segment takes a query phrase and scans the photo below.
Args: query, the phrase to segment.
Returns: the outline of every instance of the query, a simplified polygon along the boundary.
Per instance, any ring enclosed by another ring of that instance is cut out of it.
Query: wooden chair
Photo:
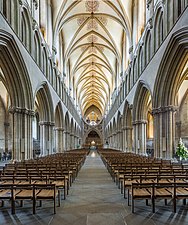
[[[42,201],[45,200],[53,200],[53,204],[54,214],[56,214],[56,198],[58,198],[58,206],[60,206],[60,196],[59,191],[56,187],[55,184],[34,184],[34,189],[33,197],[34,195],[33,208],[33,214],[37,213],[36,212],[36,203],[39,199],[40,203],[40,206],[42,206]]]

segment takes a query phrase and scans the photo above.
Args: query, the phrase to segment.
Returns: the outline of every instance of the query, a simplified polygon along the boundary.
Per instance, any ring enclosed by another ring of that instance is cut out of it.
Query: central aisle
[[[60,221],[58,221],[58,217],[51,223],[55,224],[55,221],[59,222],[64,225],[74,224],[79,225],[103,225],[101,224],[110,225],[125,225],[124,218],[127,214],[124,207],[125,201],[119,190],[113,181],[107,170],[104,165],[100,157],[96,151],[91,151],[86,160],[85,163],[80,171],[78,176],[72,186],[69,195],[65,201],[63,201],[63,208],[59,213],[57,207],[57,215],[62,217]]]

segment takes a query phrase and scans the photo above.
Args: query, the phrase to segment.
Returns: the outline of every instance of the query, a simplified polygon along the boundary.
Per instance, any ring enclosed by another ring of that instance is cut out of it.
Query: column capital
[[[35,116],[35,111],[30,109],[18,107],[12,106],[13,107],[9,107],[9,112],[13,114],[17,113],[22,114],[30,115],[31,116]]]
[[[70,132],[65,130],[63,133],[68,134],[70,134]]]
[[[41,126],[45,125],[46,126],[54,126],[56,124],[54,122],[44,121],[40,121],[39,124]]]
[[[168,105],[170,106],[166,106],[155,108],[153,109],[152,112],[153,115],[163,113],[168,112],[172,111],[170,112],[176,112],[178,108],[178,106]]]
[[[136,120],[135,121],[134,120],[132,124],[134,125],[141,124],[147,124],[148,123],[147,120]]]
[[[117,134],[122,133],[122,130],[119,130],[118,129]]]
[[[55,127],[54,130],[59,131],[64,131],[64,128],[60,127]]]

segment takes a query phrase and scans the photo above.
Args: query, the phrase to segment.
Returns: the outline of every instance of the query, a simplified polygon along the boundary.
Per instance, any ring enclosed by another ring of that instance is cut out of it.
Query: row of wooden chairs
[[[35,213],[36,205],[36,201],[40,199],[40,206],[43,199],[52,199],[54,202],[54,214],[55,212],[55,202],[57,197],[60,206],[61,194],[63,191],[63,199],[66,199],[66,195],[68,195],[69,188],[76,177],[86,158],[88,151],[77,150],[79,151],[74,151],[58,154],[42,157],[39,159],[26,160],[21,162],[17,162],[10,164],[6,164],[2,171],[0,173],[0,199],[2,203],[1,205],[4,206],[4,201],[8,199],[11,203],[11,210],[14,215],[15,211],[15,202],[20,200],[22,205],[23,200],[31,200],[33,205],[33,213]]]
[[[45,200],[53,200],[53,205],[54,215],[56,212],[56,198],[58,201],[58,206],[60,206],[60,193],[55,184],[0,184],[0,199],[2,202],[2,206],[4,206],[4,201],[8,201],[12,204],[10,205],[11,209],[11,213],[15,215],[15,209],[16,209],[15,205],[16,201],[20,201],[20,205],[22,208],[23,204],[23,200],[30,200],[32,204],[33,212],[34,215],[36,212],[36,205],[38,200],[40,202],[40,206],[42,206],[42,201]]]
[[[131,196],[132,202],[131,206],[132,210],[132,213],[134,213],[134,204],[135,206],[134,200],[139,199],[146,200],[146,202],[148,206],[148,202],[147,200],[151,200],[152,210],[153,213],[155,213],[155,200],[157,199],[161,199],[165,200],[165,205],[167,205],[167,199],[172,200],[173,204],[173,210],[175,214],[176,212],[176,207],[177,203],[176,200],[181,199],[183,199],[183,204],[185,205],[186,204],[186,200],[188,197],[188,182],[174,182],[176,183],[171,182],[168,182],[164,183],[132,183],[131,187],[131,191],[129,192],[128,199],[128,206],[129,204],[129,196]]]
[[[151,158],[144,156],[139,156],[135,154],[129,153],[123,153],[119,151],[109,150],[99,150],[99,155],[100,153],[102,159],[113,179],[121,190],[121,193],[124,194],[124,198],[128,199],[128,206],[130,201],[130,196],[132,199],[132,212],[134,212],[134,199],[146,199],[147,203],[149,198],[152,202],[152,208],[154,213],[155,209],[155,199],[164,199],[166,203],[168,198],[173,199],[173,203],[174,213],[176,210],[176,199],[180,199],[180,191],[181,193],[181,198],[184,199],[184,204],[188,194],[188,165],[176,164],[171,163],[169,160],[164,160]],[[168,195],[166,195],[168,191]],[[164,187],[161,186],[164,185]]]

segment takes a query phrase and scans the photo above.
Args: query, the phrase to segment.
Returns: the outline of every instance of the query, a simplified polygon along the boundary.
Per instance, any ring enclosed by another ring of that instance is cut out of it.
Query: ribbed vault
[[[88,0],[84,1],[76,0],[54,0],[53,2],[54,14],[56,19],[54,22],[55,35],[59,37],[59,41],[62,45],[62,55],[61,57],[67,86],[70,87],[71,94],[79,108],[81,109],[82,114],[86,119],[88,111],[91,114],[91,107],[100,118],[104,115],[105,111],[111,102],[111,97],[114,90],[117,85],[117,74],[121,73],[122,61],[122,47],[123,43],[131,41],[131,22],[129,19],[128,8],[128,4],[119,0],[112,1],[100,0]]]

